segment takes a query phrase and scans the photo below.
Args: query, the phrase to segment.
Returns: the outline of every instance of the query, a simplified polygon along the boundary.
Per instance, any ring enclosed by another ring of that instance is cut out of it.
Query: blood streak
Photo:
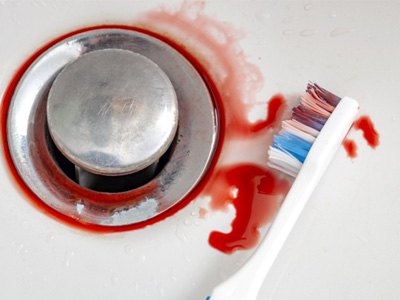
[[[354,124],[354,128],[357,130],[361,130],[363,132],[363,136],[364,138],[367,142],[370,147],[375,148],[379,145],[379,134],[375,128],[374,124],[369,116],[364,115],[357,119]]]
[[[374,124],[369,116],[364,115],[360,117],[355,121],[353,126],[353,130],[359,130],[363,132],[363,137],[369,146],[374,149],[379,145],[380,141],[380,135],[376,129]],[[347,153],[350,158],[354,158],[358,155],[357,151],[358,147],[355,141],[347,138],[343,142],[342,144]]]
[[[349,139],[345,139],[342,144],[347,153],[350,158],[356,158],[357,156],[357,146],[354,140]]]
[[[264,121],[260,121],[257,123],[252,127],[252,131],[256,132],[262,129],[267,128],[273,127],[281,123],[282,116],[284,112],[287,107],[285,97],[281,94],[276,94],[278,95],[274,95],[269,101],[268,104],[267,119]]]

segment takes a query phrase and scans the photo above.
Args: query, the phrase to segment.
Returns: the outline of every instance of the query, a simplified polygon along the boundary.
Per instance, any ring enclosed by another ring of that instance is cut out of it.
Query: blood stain
[[[376,129],[374,124],[369,116],[364,115],[357,119],[354,124],[354,129],[363,131],[363,136],[366,141],[371,148],[376,148],[379,144],[379,138],[380,136]]]
[[[208,213],[207,209],[202,207],[200,208],[199,209],[199,216],[201,219],[205,219]]]
[[[357,156],[357,146],[354,140],[350,139],[345,139],[342,144],[347,153],[347,155],[351,158],[356,158]]]
[[[230,166],[219,169],[216,174],[216,179],[213,183],[213,196],[211,204],[212,209],[217,210],[224,210],[227,205],[232,204],[236,211],[236,215],[231,224],[231,231],[227,233],[216,231],[211,232],[209,239],[210,245],[219,250],[225,253],[230,254],[237,250],[242,250],[249,249],[256,246],[260,237],[260,229],[268,223],[269,223],[277,211],[281,201],[288,191],[290,184],[286,179],[278,177],[274,172],[265,167],[251,164],[237,164],[239,165]],[[231,193],[231,189],[235,189],[236,193]]]
[[[363,137],[369,146],[374,149],[379,145],[380,141],[380,136],[373,122],[369,116],[363,115],[356,120],[353,125],[352,130],[359,130],[363,132]],[[350,158],[356,158],[358,155],[357,151],[358,147],[357,143],[353,139],[346,138],[342,144],[345,150]]]

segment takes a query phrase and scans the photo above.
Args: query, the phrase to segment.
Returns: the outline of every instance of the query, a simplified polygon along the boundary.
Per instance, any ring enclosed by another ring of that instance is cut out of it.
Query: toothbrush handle
[[[354,100],[345,96],[340,102],[324,126],[314,143],[299,173],[281,207],[266,236],[252,256],[238,271],[229,278],[214,289],[210,300],[256,300],[260,288],[273,263],[312,193],[341,143],[351,126],[358,110],[358,103]]]

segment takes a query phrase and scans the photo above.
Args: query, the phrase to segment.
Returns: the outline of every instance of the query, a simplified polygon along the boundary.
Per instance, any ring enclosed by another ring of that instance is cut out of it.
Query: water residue
[[[188,255],[184,255],[184,259],[186,263],[191,264],[192,264],[192,260]]]
[[[304,5],[304,10],[307,11],[311,10],[313,6],[311,3],[308,3]]]
[[[286,18],[282,19],[282,23],[285,24],[289,24],[293,23],[299,19],[297,16],[287,16],[289,17],[284,17]]]
[[[329,35],[332,37],[336,37],[351,33],[351,30],[346,28],[335,28],[335,29],[331,31]]]
[[[55,240],[55,235],[52,233],[48,233],[46,236],[45,240],[47,241],[45,242],[51,242]]]
[[[79,216],[80,215],[81,215],[85,207],[85,205],[81,202],[77,202],[76,205],[76,210]]]
[[[136,253],[136,247],[133,245],[127,244],[126,246],[125,244],[124,250],[127,255],[132,256]]]
[[[183,224],[186,225],[192,225],[193,223],[193,222],[190,218],[186,218],[183,220]]]
[[[295,35],[297,32],[295,30],[287,29],[288,30],[283,30],[282,33],[283,35],[288,36]]]
[[[186,225],[182,222],[181,222],[177,224],[175,231],[175,236],[182,242],[186,242],[190,239],[189,238],[185,231],[186,227]]]
[[[114,286],[115,285],[119,283],[119,277],[115,274],[114,273],[111,277],[111,282]]]
[[[271,14],[264,12],[259,12],[255,14],[256,19],[261,22],[265,20],[267,20],[271,18]]]
[[[31,2],[34,6],[41,8],[45,8],[47,6],[45,2],[41,0],[35,0]]]
[[[160,297],[164,297],[165,295],[165,288],[164,287],[160,287],[159,289]]]
[[[65,255],[65,263],[64,263],[66,267],[70,267],[71,265],[71,261],[75,255],[75,252],[73,251],[68,251]]]
[[[302,37],[308,37],[316,34],[317,32],[316,30],[310,29],[305,29],[301,31],[300,31],[299,35]]]
[[[18,256],[19,255],[22,256],[28,253],[30,251],[23,245],[25,244],[20,244],[16,252]]]

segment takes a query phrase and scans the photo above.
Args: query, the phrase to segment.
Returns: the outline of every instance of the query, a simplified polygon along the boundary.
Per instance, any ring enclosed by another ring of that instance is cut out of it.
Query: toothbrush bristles
[[[272,144],[269,148],[268,153],[269,158],[268,165],[290,176],[295,177],[300,170],[315,139],[329,117],[341,99],[341,98],[326,90],[315,83],[309,83],[305,92],[301,97],[299,106],[295,107],[292,111],[292,119],[283,121],[282,128],[279,133],[275,136]]]

